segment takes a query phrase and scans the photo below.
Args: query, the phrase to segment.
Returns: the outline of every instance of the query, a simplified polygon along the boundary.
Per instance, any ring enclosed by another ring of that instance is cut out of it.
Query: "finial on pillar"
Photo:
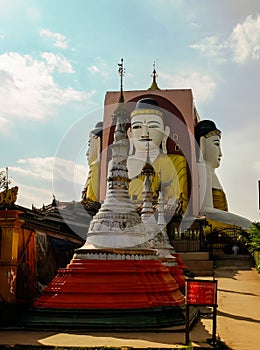
[[[127,110],[126,106],[124,102],[123,89],[123,78],[125,71],[124,67],[123,66],[123,57],[118,65],[119,66],[118,71],[118,72],[120,76],[120,95],[118,103],[116,108],[112,116],[113,124],[115,124],[114,136],[114,140],[115,142],[127,138],[126,128],[126,124],[129,123],[129,114]]]
[[[156,79],[158,76],[155,65],[155,61],[153,64],[153,70],[152,75],[151,75],[153,79],[152,82],[152,83],[149,89],[147,90],[160,90],[160,89],[157,84]]]
[[[119,103],[122,102],[122,103],[124,102],[123,89],[123,77],[125,72],[125,68],[123,66],[123,58],[121,58],[121,63],[118,64],[119,68],[118,67],[118,71],[120,78],[120,94]]]

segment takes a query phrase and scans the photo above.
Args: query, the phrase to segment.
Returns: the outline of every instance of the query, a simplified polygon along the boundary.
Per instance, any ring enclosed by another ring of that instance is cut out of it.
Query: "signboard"
[[[185,281],[185,292],[186,314],[186,331],[185,329],[186,337],[186,345],[189,344],[189,331],[190,327],[189,318],[189,313],[190,305],[198,305],[213,306],[213,320],[212,339],[209,339],[211,345],[216,345],[216,329],[217,307],[217,280],[205,280],[189,279]]]
[[[186,294],[186,304],[189,305],[202,305],[213,306],[217,304],[217,281],[215,280],[211,281],[205,280],[186,280],[186,284],[185,287],[186,291],[185,296]]]

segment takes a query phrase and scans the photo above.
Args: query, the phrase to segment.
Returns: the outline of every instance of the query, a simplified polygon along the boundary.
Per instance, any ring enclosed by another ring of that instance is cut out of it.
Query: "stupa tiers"
[[[149,141],[150,141],[148,128],[147,133],[142,136],[142,141],[147,143],[147,158],[144,166],[142,172],[145,177],[143,195],[143,203],[141,213],[141,217],[146,227],[146,231],[150,233],[149,245],[156,250],[162,263],[169,268],[170,272],[175,279],[179,286],[180,290],[184,291],[185,287],[185,280],[184,271],[177,260],[174,256],[176,253],[173,247],[170,243],[166,230],[166,224],[164,216],[164,210],[163,189],[160,189],[158,201],[158,224],[155,218],[152,202],[152,196],[151,183],[154,177],[155,172],[151,164],[151,160],[149,158]]]
[[[45,289],[43,295],[34,302],[33,307],[23,320],[25,326],[46,328],[55,327],[74,327],[102,329],[125,329],[175,326],[185,324],[185,318],[183,313],[184,297],[174,276],[182,282],[184,273],[177,267],[176,259],[171,255],[175,252],[155,220],[149,195],[150,187],[149,171],[148,166],[144,167],[146,181],[143,193],[144,202],[143,211],[140,218],[128,194],[128,173],[126,164],[128,148],[126,126],[129,116],[124,104],[121,84],[121,93],[118,105],[114,113],[113,118],[116,122],[112,147],[112,164],[108,179],[108,183],[105,200],[100,209],[91,221],[85,244],[80,248],[76,250],[73,258],[67,267],[59,270],[56,276]]]

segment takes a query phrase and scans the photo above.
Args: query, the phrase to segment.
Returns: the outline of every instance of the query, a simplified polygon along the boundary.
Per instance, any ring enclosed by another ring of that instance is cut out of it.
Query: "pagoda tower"
[[[70,263],[66,268],[59,269],[57,274],[44,290],[43,295],[36,300],[31,308],[23,317],[22,322],[23,326],[50,328],[57,327],[62,328],[107,329],[139,329],[167,327],[183,325],[185,321],[183,310],[184,302],[184,296],[170,270],[163,262],[163,255],[158,253],[158,242],[153,246],[152,242],[161,232],[160,227],[153,220],[154,216],[147,213],[150,209],[149,198],[149,181],[144,190],[144,209],[140,218],[129,196],[128,189],[129,180],[126,162],[128,150],[128,142],[126,130],[129,114],[125,106],[122,86],[123,68],[123,61],[121,61],[119,71],[121,79],[121,92],[117,107],[112,117],[115,122],[114,141],[112,145],[112,157],[105,200],[100,209],[91,221],[85,244],[81,248],[77,249]],[[170,261],[175,263],[175,259],[169,255]]]

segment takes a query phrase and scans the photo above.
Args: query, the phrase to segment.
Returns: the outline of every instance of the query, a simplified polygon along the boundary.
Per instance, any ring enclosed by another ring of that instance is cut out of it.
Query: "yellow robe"
[[[214,208],[225,211],[228,211],[228,206],[226,196],[223,190],[222,189],[218,189],[212,188],[213,204]]]
[[[157,201],[160,188],[160,178],[163,185],[164,195],[164,201],[168,202],[169,198],[178,199],[182,193],[183,203],[183,210],[187,209],[188,201],[188,188],[187,167],[186,158],[180,155],[168,154],[160,154],[155,160],[152,164],[155,172],[155,176],[152,180],[152,185],[153,199]],[[142,202],[142,193],[144,186],[144,175],[139,174],[139,175],[131,180],[129,186],[129,192],[130,196],[133,201]]]
[[[228,205],[225,192],[221,189],[212,188],[213,203],[213,207],[220,210],[228,212]],[[208,224],[210,224],[211,225],[213,229],[221,229],[231,227],[235,227],[235,225],[233,225],[221,222],[215,221],[216,220],[207,219]],[[204,233],[208,233],[212,232],[210,230],[206,228]]]
[[[100,161],[98,161],[91,164],[89,169],[88,178],[84,189],[82,193],[82,202],[89,200],[96,202],[100,201],[99,200],[100,180]]]

